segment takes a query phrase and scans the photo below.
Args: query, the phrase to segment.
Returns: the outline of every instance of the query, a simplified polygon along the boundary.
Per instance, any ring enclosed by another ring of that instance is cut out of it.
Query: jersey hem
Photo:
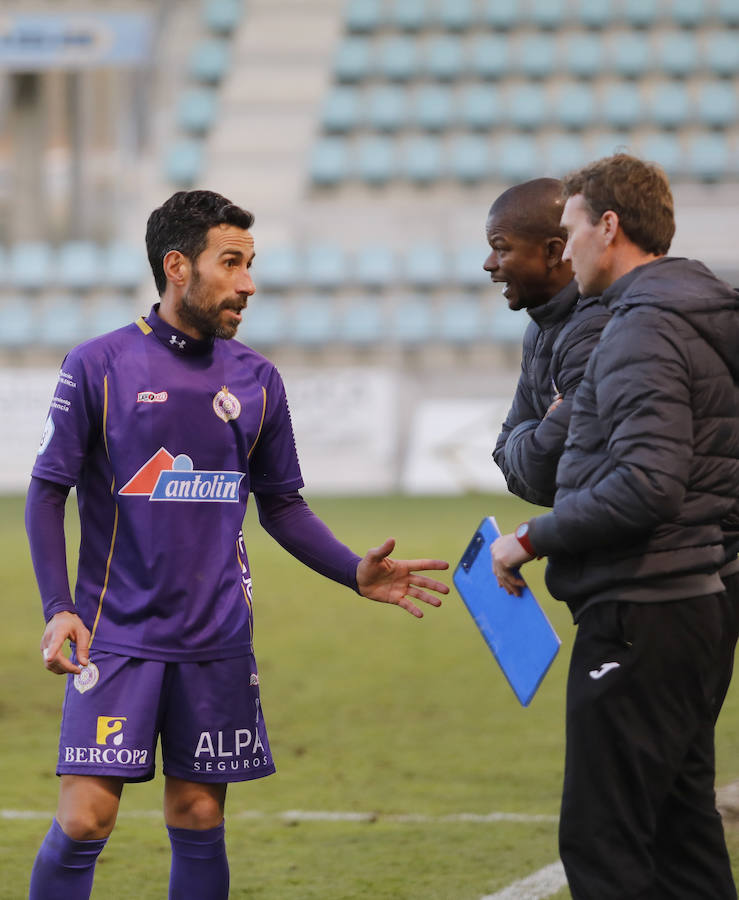
[[[253,642],[231,647],[206,648],[192,651],[186,651],[176,650],[168,651],[160,649],[120,645],[115,643],[95,638],[89,651],[93,658],[95,650],[99,650],[130,658],[143,659],[161,662],[206,662],[215,660],[236,658],[248,655],[254,655]]]

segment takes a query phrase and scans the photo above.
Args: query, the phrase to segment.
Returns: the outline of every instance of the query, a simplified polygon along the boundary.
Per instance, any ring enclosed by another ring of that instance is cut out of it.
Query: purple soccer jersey
[[[171,327],[156,315],[156,305],[147,318],[74,348],[65,358],[32,475],[42,479],[76,487],[82,528],[75,600],[76,610],[92,634],[91,647],[137,657],[167,661],[198,661],[239,656],[252,651],[251,582],[242,529],[249,491],[285,494],[303,486],[283,383],[275,367],[261,355],[234,340],[198,341]]]

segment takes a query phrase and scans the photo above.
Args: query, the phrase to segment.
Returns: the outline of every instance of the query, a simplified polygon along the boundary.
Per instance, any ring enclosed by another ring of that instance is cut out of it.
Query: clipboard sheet
[[[453,574],[453,581],[475,623],[521,704],[528,706],[557,654],[561,642],[540,605],[528,587],[522,588],[522,596],[512,596],[499,586],[492,569],[490,546],[500,533],[494,518],[489,516],[480,523]]]

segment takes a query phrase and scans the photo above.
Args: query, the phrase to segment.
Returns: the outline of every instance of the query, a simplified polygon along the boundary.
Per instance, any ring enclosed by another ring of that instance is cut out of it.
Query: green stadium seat
[[[254,298],[250,298],[247,309],[243,316],[244,321],[237,335],[241,341],[250,346],[259,347],[272,347],[287,341],[287,318],[284,300],[278,296],[261,293]]]
[[[615,82],[606,87],[600,99],[599,107],[601,120],[610,127],[625,129],[630,129],[636,126],[642,120],[642,100],[640,86],[629,82]]]
[[[698,68],[698,44],[696,38],[691,32],[679,31],[671,31],[660,34],[656,41],[657,57],[660,68],[665,74],[675,77],[684,77],[693,73]]]
[[[687,157],[687,167],[690,174],[699,179],[708,182],[717,182],[722,180],[729,171],[730,158],[728,141],[723,133],[703,133],[693,136],[689,139],[686,153]]]
[[[399,36],[395,36],[384,39],[379,46],[375,55],[375,66],[378,73],[383,77],[389,80],[402,82],[410,79],[417,75],[419,70],[418,55],[418,44],[413,38]]]
[[[594,121],[596,114],[596,107],[594,93],[589,84],[578,82],[563,83],[557,91],[554,108],[554,113],[558,124],[567,129],[580,130],[587,128]]]
[[[679,176],[683,170],[683,156],[679,138],[673,134],[662,132],[643,136],[640,140],[637,147],[640,158],[659,164],[665,171],[669,177]]]
[[[394,132],[406,126],[408,109],[407,96],[403,88],[393,85],[380,85],[370,88],[366,96],[365,111],[367,124],[374,130],[385,132]]]
[[[441,178],[444,173],[442,148],[438,139],[430,137],[413,137],[406,141],[402,148],[401,153],[400,167],[402,176],[417,184],[428,184]]]
[[[180,98],[177,108],[177,120],[181,129],[190,135],[203,136],[209,132],[216,118],[217,106],[216,95],[213,90],[202,88],[204,89],[188,89]]]
[[[55,282],[65,288],[76,291],[86,291],[99,286],[102,277],[101,254],[97,246],[89,241],[70,241],[61,245],[58,250],[55,271]]]
[[[230,56],[228,42],[221,40],[205,40],[196,44],[190,54],[188,68],[189,73],[196,82],[212,85],[219,84],[230,67]]]
[[[655,124],[664,129],[674,129],[679,128],[686,124],[690,116],[690,98],[682,82],[678,81],[663,81],[653,86],[650,93],[648,106],[650,118]]]
[[[361,113],[360,95],[356,87],[338,86],[330,90],[324,99],[321,117],[322,126],[325,131],[331,133],[346,133],[351,131],[359,125]]]
[[[203,21],[208,29],[214,33],[223,36],[229,36],[235,31],[241,19],[243,0],[205,0],[202,10]]]
[[[346,141],[342,138],[328,137],[319,139],[313,147],[310,163],[310,177],[314,184],[324,186],[333,186],[349,178],[349,156]]]
[[[349,32],[366,33],[373,32],[385,23],[381,0],[348,0],[344,15],[344,22]]]
[[[394,252],[390,247],[383,245],[364,245],[357,252],[355,256],[355,279],[361,286],[371,289],[379,289],[387,287],[393,284],[397,277],[397,260]]]
[[[410,285],[417,288],[432,288],[445,280],[448,274],[448,266],[445,253],[441,250],[438,244],[431,244],[421,243],[412,245],[406,249],[401,261],[401,274],[405,281]]]
[[[14,297],[0,304],[0,346],[6,349],[20,349],[29,346],[35,339],[38,312],[31,306],[26,298]]]
[[[322,290],[335,290],[342,286],[347,280],[347,266],[344,251],[339,247],[333,244],[311,246],[306,250],[304,262],[301,272],[307,284],[312,287]]]
[[[587,158],[583,141],[579,136],[564,134],[554,134],[545,139],[541,147],[539,156],[540,160],[540,167],[542,174],[548,176],[559,177],[587,163]]]
[[[703,65],[710,72],[721,77],[732,77],[739,73],[739,37],[735,32],[721,31],[711,31],[705,34]]]
[[[548,34],[530,34],[521,38],[516,55],[518,68],[525,77],[540,79],[546,78],[554,73],[556,65],[556,49],[553,37]]]
[[[392,338],[402,344],[411,346],[419,345],[428,341],[434,336],[436,323],[433,311],[427,297],[410,297],[396,300],[393,304],[390,319],[390,333]]]
[[[459,38],[452,36],[435,37],[427,43],[424,63],[427,74],[432,78],[442,81],[449,81],[457,79],[465,72],[466,64],[463,46]]]
[[[485,332],[485,325],[480,305],[475,297],[456,297],[445,300],[439,314],[439,329],[440,337],[446,342],[458,345],[466,345],[478,341]]]
[[[681,27],[686,28],[694,28],[702,24],[706,18],[710,15],[710,4],[703,0],[671,0],[669,13],[672,20]]]
[[[335,341],[337,337],[337,323],[332,301],[318,295],[309,295],[301,298],[294,310],[289,322],[289,335],[292,341],[298,345],[316,348]]]
[[[40,241],[18,242],[9,248],[8,275],[10,285],[15,288],[29,291],[40,290],[50,285],[53,279],[52,250],[48,243]]]
[[[189,188],[197,181],[201,174],[204,164],[204,149],[201,141],[190,139],[178,141],[170,147],[165,160],[165,176],[170,183],[182,188]]]
[[[386,331],[386,323],[382,308],[376,298],[363,298],[346,299],[338,315],[337,330],[339,340],[358,346],[366,346],[378,343],[384,339]]]
[[[111,287],[123,291],[135,291],[148,275],[148,261],[143,247],[134,246],[124,241],[112,241],[103,251],[102,265],[104,282]]]
[[[389,17],[389,23],[399,29],[412,32],[419,31],[433,22],[428,0],[389,0],[390,4]]]
[[[398,173],[397,150],[395,140],[387,137],[372,136],[359,139],[354,157],[355,168],[354,172],[363,182],[375,186],[382,185],[396,177]]]
[[[737,115],[737,87],[732,81],[721,81],[719,82],[709,82],[702,85],[698,91],[696,107],[696,117],[702,125],[714,128],[727,128],[736,123]]]
[[[438,132],[448,129],[453,121],[455,106],[451,92],[449,88],[436,85],[423,85],[417,90],[413,100],[412,119],[417,126],[425,131]]]
[[[478,23],[478,16],[474,0],[438,0],[437,9],[438,21],[442,29],[453,32],[460,32],[470,29]]]
[[[72,294],[60,294],[45,300],[34,329],[35,336],[41,345],[61,350],[69,348],[79,343],[88,337],[88,326],[80,304]]]
[[[658,0],[624,0],[623,13],[627,23],[634,28],[648,28],[654,24],[657,18],[658,12]]]
[[[369,77],[373,70],[372,49],[368,40],[363,37],[348,37],[342,41],[337,48],[334,59],[333,73],[336,80],[341,83],[358,83]]]
[[[518,0],[485,0],[482,15],[483,24],[494,29],[504,31],[510,30],[520,23],[522,19],[521,6]]]
[[[502,35],[492,34],[494,35],[478,35],[471,42],[468,54],[470,74],[484,80],[497,80],[506,76],[509,68],[509,41]]]
[[[545,94],[543,86],[528,83],[516,85],[509,89],[506,96],[507,119],[514,127],[524,130],[535,130],[542,126],[549,116],[549,106]]]
[[[299,269],[298,258],[294,248],[286,246],[279,246],[269,248],[260,252],[254,263],[254,277],[258,287],[274,291],[284,291],[289,289],[297,283],[298,273],[302,274],[302,268]]]
[[[483,264],[489,252],[489,248],[485,241],[481,239],[479,244],[467,245],[454,250],[452,256],[452,275],[455,283],[466,289],[480,289],[489,286],[490,282],[489,274],[483,268]]]
[[[590,79],[594,78],[604,70],[604,50],[603,43],[599,35],[576,32],[565,37],[564,41],[563,60],[562,67],[565,72],[580,78]]]
[[[503,118],[504,112],[501,106],[500,96],[497,87],[487,84],[474,83],[463,86],[459,94],[457,108],[457,113],[462,126],[475,131],[486,131],[491,129]]]
[[[452,138],[449,148],[449,173],[454,179],[467,184],[473,184],[484,180],[489,177],[491,169],[491,148],[487,139],[479,135],[459,135]]]
[[[620,76],[626,78],[640,78],[652,68],[652,51],[646,35],[641,32],[620,32],[612,34],[608,47],[608,58],[609,66]]]
[[[567,5],[566,0],[531,0],[531,7],[529,15],[530,21],[537,27],[541,29],[556,30],[566,24],[568,16]]]
[[[535,139],[531,137],[520,135],[511,135],[498,139],[492,157],[492,169],[504,182],[513,183],[535,177],[538,164]]]
[[[577,0],[575,17],[577,21],[589,28],[596,29],[602,29],[612,24],[617,14],[616,3],[612,0]]]

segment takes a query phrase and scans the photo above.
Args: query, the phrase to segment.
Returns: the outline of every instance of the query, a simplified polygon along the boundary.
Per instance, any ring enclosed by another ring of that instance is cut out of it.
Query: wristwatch
[[[536,557],[537,555],[531,543],[529,535],[529,521],[522,523],[515,529],[515,536],[525,551],[533,557]]]

